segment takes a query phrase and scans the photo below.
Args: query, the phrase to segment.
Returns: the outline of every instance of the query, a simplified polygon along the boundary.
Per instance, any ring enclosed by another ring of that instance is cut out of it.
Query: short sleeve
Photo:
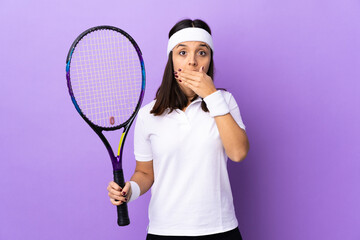
[[[136,120],[134,132],[134,151],[135,159],[138,161],[149,161],[153,160],[153,158],[150,139],[149,138],[146,127],[144,123],[143,116],[139,114]]]
[[[229,95],[228,105],[230,110],[230,113],[234,119],[241,128],[246,131],[246,128],[242,120],[242,119],[241,115],[240,110],[235,99],[231,93],[227,92]]]

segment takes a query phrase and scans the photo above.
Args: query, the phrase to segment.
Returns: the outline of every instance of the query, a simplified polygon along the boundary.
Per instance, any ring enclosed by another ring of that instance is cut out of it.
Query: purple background
[[[360,154],[359,147],[360,93],[360,45],[360,3],[354,0],[330,1],[311,0],[297,1],[278,0],[220,1],[120,1],[72,0],[58,1],[33,0],[29,1],[0,1],[1,49],[0,80],[1,141],[0,182],[0,239],[126,239],[145,239],[150,192],[129,205],[131,225],[119,228],[116,223],[116,212],[107,195],[106,185],[112,178],[112,169],[108,155],[100,140],[77,113],[68,95],[65,77],[65,57],[74,39],[85,29],[102,24],[113,25],[124,29],[137,41],[143,52],[147,77],[147,86],[144,103],[151,101],[161,80],[166,61],[167,33],[178,20],[186,17],[204,19],[212,28],[215,47],[216,86],[228,89],[236,98],[246,126],[251,148],[247,158],[241,163],[228,162],[239,229],[246,240],[262,240],[339,239],[360,240]],[[126,179],[130,177],[134,169],[132,126],[124,154]],[[110,136],[116,146],[120,132]]]

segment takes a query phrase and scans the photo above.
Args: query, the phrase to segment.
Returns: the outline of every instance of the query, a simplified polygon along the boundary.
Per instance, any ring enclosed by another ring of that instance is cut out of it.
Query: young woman
[[[112,181],[107,187],[112,205],[117,205],[132,201],[152,188],[149,209],[149,222],[147,239],[208,239],[237,240],[242,239],[235,214],[231,189],[226,164],[228,156],[232,161],[239,162],[245,158],[249,149],[249,144],[238,106],[232,94],[226,91],[216,89],[213,82],[214,65],[213,60],[214,47],[209,26],[201,20],[194,20],[186,19],[177,23],[170,31],[167,51],[168,59],[161,85],[157,91],[155,100],[140,109],[135,126],[134,141],[134,150],[136,161],[136,169],[130,181],[122,188]]]

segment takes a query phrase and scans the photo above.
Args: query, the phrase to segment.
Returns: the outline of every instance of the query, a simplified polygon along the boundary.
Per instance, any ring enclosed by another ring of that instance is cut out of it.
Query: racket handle
[[[123,202],[122,204],[117,206],[117,212],[118,218],[117,222],[119,226],[125,226],[130,224],[130,220],[128,214],[127,202]],[[125,185],[123,173],[123,170],[115,170],[114,173],[114,180],[119,186],[123,188]]]

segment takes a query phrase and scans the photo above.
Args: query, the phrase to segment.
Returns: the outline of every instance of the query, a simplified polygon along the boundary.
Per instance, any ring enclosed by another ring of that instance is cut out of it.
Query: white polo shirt
[[[151,102],[140,109],[135,126],[134,145],[135,157],[137,161],[153,161],[154,181],[151,191],[151,198],[149,206],[149,220],[148,233],[159,235],[195,236],[219,233],[236,228],[238,224],[235,214],[231,189],[227,169],[227,158],[216,124],[215,119],[201,109],[201,99],[199,98],[191,103],[184,112],[180,110],[175,110],[168,115],[169,110],[160,116],[149,114],[156,100]],[[237,104],[231,93],[224,91],[220,91],[223,98],[219,100],[227,102],[231,114],[240,127],[245,129]]]

